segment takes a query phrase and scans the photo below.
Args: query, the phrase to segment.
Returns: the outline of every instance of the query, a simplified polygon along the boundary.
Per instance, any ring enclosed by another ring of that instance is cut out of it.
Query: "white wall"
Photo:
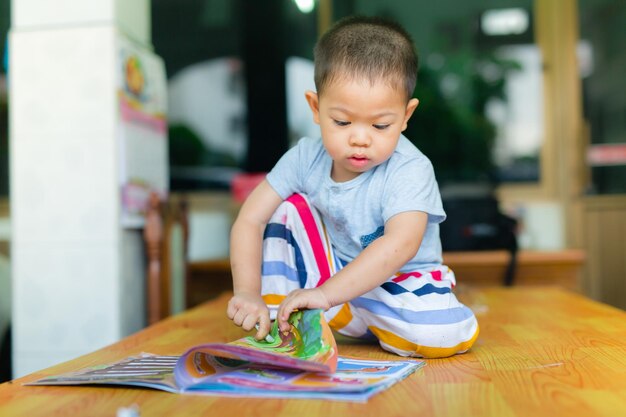
[[[149,46],[151,41],[150,33],[151,29],[150,21],[150,2],[146,0],[60,0],[53,1],[40,0],[12,0],[11,7],[11,23],[12,29],[33,29],[38,30],[48,28],[68,28],[78,26],[84,28],[103,25],[113,26],[134,40]]]
[[[62,0],[54,2],[39,0],[14,0],[10,44],[10,117],[11,213],[12,231],[11,254],[13,293],[12,303],[14,372],[17,377],[105,346],[141,328],[144,324],[142,242],[139,231],[125,231],[120,225],[119,159],[116,63],[119,37],[124,33],[141,42],[149,43],[149,0]]]

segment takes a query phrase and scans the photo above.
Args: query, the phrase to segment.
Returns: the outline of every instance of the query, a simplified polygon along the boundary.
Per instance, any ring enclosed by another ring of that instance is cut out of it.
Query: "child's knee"
[[[382,348],[401,356],[429,358],[443,358],[466,352],[472,347],[479,334],[479,328],[476,320],[473,316],[461,322],[453,324],[424,326],[416,325],[408,325],[399,330],[390,331],[373,327],[369,328],[377,337]]]

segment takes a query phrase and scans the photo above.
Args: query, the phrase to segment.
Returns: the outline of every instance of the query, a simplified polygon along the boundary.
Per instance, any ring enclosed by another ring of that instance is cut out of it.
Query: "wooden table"
[[[142,352],[165,354],[179,354],[191,345],[211,341],[229,341],[241,336],[242,332],[227,321],[224,311],[228,296],[223,296],[182,314],[158,323],[109,347],[8,383],[0,385],[0,416],[115,416],[119,407],[138,404],[142,416],[299,416],[385,416],[457,416],[503,417],[582,416],[586,417],[626,415],[626,312],[592,301],[574,293],[552,287],[461,289],[459,297],[476,312],[481,326],[481,334],[473,350],[466,354],[445,359],[428,360],[425,367],[388,390],[375,396],[366,404],[304,400],[234,399],[172,394],[153,390],[100,387],[44,387],[22,386],[23,382],[88,366],[109,362]],[[340,353],[371,358],[394,358],[374,345],[356,344],[338,338]]]

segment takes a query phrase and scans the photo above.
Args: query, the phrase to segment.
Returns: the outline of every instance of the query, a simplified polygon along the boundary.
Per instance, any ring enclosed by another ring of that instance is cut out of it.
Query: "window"
[[[539,166],[544,133],[542,115],[541,57],[533,38],[532,1],[463,1],[445,0],[425,4],[421,2],[403,2],[391,0],[386,2],[356,2],[353,13],[388,16],[396,20],[408,30],[414,39],[420,58],[420,68],[415,95],[420,99],[420,105],[414,115],[405,134],[432,160],[440,184],[475,182],[536,182],[540,179]]]
[[[626,193],[626,76],[626,55],[623,50],[626,39],[624,24],[626,20],[626,2],[619,0],[579,0],[580,37],[579,52],[582,85],[584,114],[589,126],[589,143],[587,158],[591,173],[588,191],[591,194],[609,194]]]
[[[153,0],[152,5],[152,39],[156,53],[164,59],[168,77],[168,104],[171,190],[175,191],[228,188],[233,176],[242,171],[268,171],[288,148],[291,136],[298,135],[302,128],[292,129],[293,123],[301,125],[301,110],[288,115],[287,100],[304,102],[303,94],[294,94],[285,90],[290,85],[303,86],[297,78],[306,68],[306,60],[312,59],[312,49],[317,37],[317,16],[308,3],[276,0],[257,2],[234,0]]]

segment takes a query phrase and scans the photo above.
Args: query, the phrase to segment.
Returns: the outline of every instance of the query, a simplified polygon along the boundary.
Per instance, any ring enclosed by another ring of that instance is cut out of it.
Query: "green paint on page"
[[[277,321],[273,321],[269,334],[274,338],[274,342],[268,342],[264,340],[257,341],[253,336],[245,338],[246,343],[257,348],[277,353],[288,353],[293,356],[301,359],[305,359],[324,354],[332,347],[324,342],[322,330],[323,331],[321,320],[322,320],[322,310],[305,310],[292,313],[288,321],[291,325],[291,329],[287,335],[282,334],[279,330]]]

